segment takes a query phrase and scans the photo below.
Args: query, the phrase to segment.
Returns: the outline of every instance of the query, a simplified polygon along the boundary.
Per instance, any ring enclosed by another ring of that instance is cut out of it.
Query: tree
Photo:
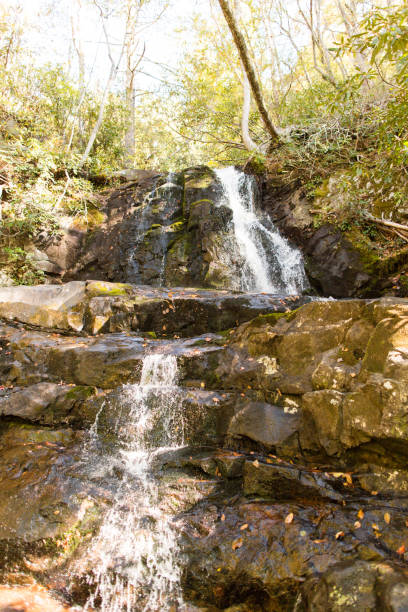
[[[220,6],[231,33],[238,52],[247,78],[253,94],[255,102],[268,134],[274,144],[279,143],[279,135],[272,121],[266,108],[262,92],[254,67],[252,63],[244,37],[240,31],[237,23],[228,3],[228,0],[218,0]]]
[[[240,62],[242,75],[243,89],[243,105],[241,121],[242,139],[244,144],[248,151],[255,151],[259,148],[252,138],[249,131],[249,120],[251,104],[251,93],[250,84],[241,58]],[[235,16],[238,21],[240,8],[239,0],[235,0]]]
[[[87,160],[94,144],[97,135],[102,123],[110,89],[110,88],[116,77],[120,67],[125,50],[129,29],[128,31],[130,20],[130,12],[129,7],[127,12],[126,27],[125,33],[121,45],[118,58],[114,59],[106,24],[106,17],[101,7],[96,0],[93,1],[99,10],[101,18],[110,64],[111,65],[107,81],[104,89],[97,119],[89,137],[86,147],[79,164],[82,167]]]

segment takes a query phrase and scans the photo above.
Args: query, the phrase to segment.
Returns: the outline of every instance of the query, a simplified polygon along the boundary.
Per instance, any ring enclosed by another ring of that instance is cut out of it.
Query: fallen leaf
[[[388,512],[384,514],[384,521],[388,524],[390,524],[391,518],[390,514]]]
[[[373,523],[371,526],[373,530],[378,531],[379,531],[379,528],[377,524]]]
[[[237,538],[232,544],[232,550],[234,550],[238,549],[242,546],[243,542],[243,539],[241,538]]]
[[[285,520],[285,524],[288,525],[292,523],[294,519],[294,513],[290,513],[286,516]]]
[[[257,468],[260,466],[258,465],[260,465],[258,460],[256,460],[253,462],[253,466]]]
[[[222,514],[221,517],[220,521],[221,519],[221,521],[225,521],[225,514]]]
[[[317,539],[312,541],[315,542],[313,543],[319,544],[323,543],[327,541],[326,539]]]
[[[405,546],[404,544],[402,545],[397,549],[397,553],[401,555],[403,555],[405,552]]]
[[[378,495],[378,491],[371,491],[371,495],[375,496]]]
[[[363,519],[364,517],[364,512],[361,508],[358,512],[358,515],[357,515],[359,519]]]
[[[340,531],[338,532],[337,532],[335,536],[336,540],[341,539],[345,536],[344,531]]]
[[[361,524],[360,521],[355,521],[354,525],[355,529],[357,529],[361,528]]]
[[[201,382],[200,386],[202,387],[200,388],[204,388],[205,386],[205,382]]]
[[[242,531],[246,530],[248,528],[248,524],[245,524],[241,526],[240,529]]]

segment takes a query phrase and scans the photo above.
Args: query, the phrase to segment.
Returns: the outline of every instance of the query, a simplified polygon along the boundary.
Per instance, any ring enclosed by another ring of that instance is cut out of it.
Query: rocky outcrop
[[[104,212],[106,221],[83,241],[81,251],[76,253],[76,262],[65,269],[64,280],[93,278],[101,280],[153,285],[228,288],[235,288],[238,267],[243,263],[236,260],[227,245],[231,232],[231,210],[219,204],[222,188],[213,171],[205,167],[189,168],[179,173],[144,175],[113,192],[107,202]]]
[[[260,294],[231,293],[226,291],[167,289],[157,289],[126,284],[91,281],[74,281],[63,285],[50,285],[30,287],[13,287],[0,289],[0,317],[9,321],[17,321],[42,329],[55,329],[63,332],[90,335],[107,332],[120,332],[124,331],[147,332],[163,337],[175,334],[190,336],[202,333],[226,330],[252,318],[262,312],[285,312],[311,300],[306,296],[279,297]]]
[[[158,504],[170,515],[182,552],[182,592],[190,610],[291,611],[403,610],[408,589],[406,516],[408,511],[406,458],[408,453],[407,404],[408,302],[401,299],[303,301],[216,291],[165,290],[99,282],[75,282],[62,287],[10,288],[1,292],[0,388],[0,578],[9,585],[13,575],[25,587],[0,589],[0,600],[11,606],[23,589],[28,602],[39,583],[55,590],[40,592],[44,606],[84,605],[92,586],[89,546],[123,479],[124,466],[115,459],[121,448],[117,433],[129,427],[133,384],[139,382],[143,358],[152,353],[175,355],[179,373],[177,392],[182,409],[185,446],[156,453],[153,466],[160,478]],[[78,331],[69,321],[75,314]]]
[[[355,228],[342,230],[333,223],[319,221],[319,206],[319,202],[308,199],[303,188],[283,190],[277,186],[273,177],[268,177],[263,184],[262,206],[282,233],[293,241],[303,252],[307,274],[312,285],[319,295],[332,296],[336,298],[377,296],[392,289],[395,284],[393,280],[402,264],[406,264],[406,250],[387,258],[377,253],[366,236]],[[335,218],[338,193],[327,194],[326,201]]]

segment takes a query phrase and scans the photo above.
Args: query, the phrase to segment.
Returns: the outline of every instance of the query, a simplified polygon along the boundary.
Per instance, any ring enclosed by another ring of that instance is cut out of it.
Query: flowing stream
[[[166,448],[175,448],[183,443],[183,427],[180,396],[177,384],[177,362],[175,356],[155,354],[146,356],[144,360],[140,384],[125,386],[123,402],[130,410],[126,429],[119,434],[121,447],[115,460],[121,464],[123,477],[115,495],[115,500],[92,544],[89,556],[93,568],[91,582],[95,590],[86,605],[104,612],[133,612],[137,611],[154,612],[179,608],[181,602],[180,587],[180,570],[176,537],[161,507],[159,481],[155,476],[152,467],[156,454]]]
[[[259,217],[255,210],[255,186],[253,178],[237,170],[233,167],[214,170],[223,187],[223,196],[219,203],[231,208],[235,247],[242,262],[240,266],[240,288],[244,291],[289,294],[297,294],[303,292],[308,286],[301,253],[298,249],[293,248],[274,226],[268,216]]]

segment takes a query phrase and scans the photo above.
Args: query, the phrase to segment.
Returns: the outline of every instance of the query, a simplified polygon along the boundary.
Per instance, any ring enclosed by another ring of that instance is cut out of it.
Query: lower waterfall
[[[137,611],[154,612],[163,610],[178,609],[181,598],[179,586],[180,580],[180,569],[177,559],[177,543],[175,535],[160,506],[159,483],[154,477],[152,463],[158,451],[179,446],[183,443],[183,428],[180,398],[177,385],[177,361],[173,355],[152,354],[144,358],[140,385],[129,385],[124,388],[124,406],[129,405],[130,411],[127,426],[118,434],[122,446],[116,459],[121,465],[123,476],[115,495],[115,501],[106,516],[88,554],[92,565],[91,581],[94,592],[86,604],[103,612],[133,612]]]
[[[222,186],[223,195],[220,203],[231,209],[233,215],[232,222],[235,243],[233,247],[237,250],[242,261],[240,268],[240,289],[249,292],[260,292],[288,294],[302,293],[308,286],[307,278],[304,268],[301,252],[291,246],[287,240],[281,235],[267,216],[263,219],[258,217],[255,210],[254,197],[254,179],[232,167],[214,170]]]

